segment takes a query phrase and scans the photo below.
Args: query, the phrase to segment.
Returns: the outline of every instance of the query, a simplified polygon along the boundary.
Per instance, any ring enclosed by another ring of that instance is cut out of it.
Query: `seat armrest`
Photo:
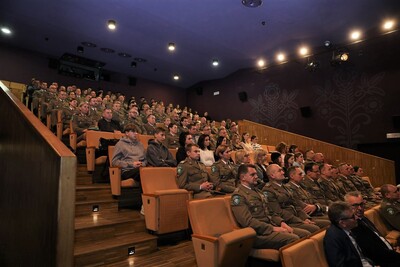
[[[110,181],[112,195],[118,196],[121,195],[121,169],[118,167],[109,167]]]
[[[189,194],[189,192],[187,190],[183,189],[169,189],[165,190],[158,190],[154,191],[154,195],[165,195],[182,194]]]
[[[192,238],[196,238],[199,239],[213,243],[216,243],[218,240],[218,238],[211,236],[196,234],[192,234]]]

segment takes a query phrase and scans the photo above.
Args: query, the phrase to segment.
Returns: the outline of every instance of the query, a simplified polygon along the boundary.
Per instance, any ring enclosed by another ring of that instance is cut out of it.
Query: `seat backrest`
[[[271,145],[267,145],[267,149],[269,150],[266,150],[270,153],[276,151],[276,147]]]
[[[225,205],[227,209],[229,217],[234,228],[240,228],[240,227],[237,222],[233,214],[231,207],[231,197],[229,194],[228,196],[224,196],[223,198],[225,202]]]
[[[323,230],[318,232],[317,233],[310,236],[309,238],[315,242],[315,246],[316,246],[319,252],[320,253],[318,253],[321,259],[321,263],[322,262],[326,265],[320,265],[320,267],[324,267],[324,266],[328,267],[324,249],[323,241],[326,231],[327,230]]]
[[[152,135],[144,135],[138,134],[137,139],[138,137],[138,139],[143,145],[146,150],[148,146],[148,142],[150,139],[154,139],[154,136]]]
[[[108,146],[108,153],[109,163],[111,167],[112,165],[112,160],[115,147],[116,146]]]
[[[217,237],[223,234],[233,231],[234,229],[226,207],[224,198],[209,198],[207,199],[197,200],[193,200],[188,202],[188,211],[191,224],[192,228],[194,234],[205,235]]]
[[[140,174],[142,189],[144,194],[152,194],[156,191],[161,190],[176,189],[180,189],[177,185],[176,180],[177,172],[175,167],[141,167],[140,170]]]
[[[174,149],[170,148],[168,149],[171,154],[172,155],[174,159],[176,159],[177,149]]]
[[[386,236],[390,230],[380,215],[378,210],[374,208],[370,208],[372,209],[367,210],[364,214],[375,226],[378,230],[383,236]]]
[[[92,147],[99,148],[100,140],[100,138],[109,139],[120,139],[123,135],[122,133],[118,133],[99,131],[90,131],[90,130],[86,132],[86,139],[87,147]]]
[[[308,239],[304,239],[306,240],[301,240],[286,247],[282,248],[281,252],[282,266],[287,267],[312,266],[316,266],[321,267],[325,266],[321,260],[319,253],[320,253],[314,243],[314,240]]]

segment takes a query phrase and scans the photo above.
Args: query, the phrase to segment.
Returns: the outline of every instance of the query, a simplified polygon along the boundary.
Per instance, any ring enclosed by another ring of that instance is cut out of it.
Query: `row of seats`
[[[251,228],[239,228],[231,211],[230,204],[230,196],[199,200],[192,200],[188,202],[188,211],[193,233],[192,239],[198,266],[244,266],[249,256],[271,262],[277,262],[281,261],[283,267],[315,266],[322,267],[328,267],[323,244],[326,229],[322,229],[306,238],[303,238],[295,242],[283,247],[279,250],[267,249],[252,249],[252,243],[255,238],[256,232]],[[365,212],[365,216],[373,222],[378,229],[392,245],[396,245],[397,241],[400,237],[400,232],[392,229],[384,221],[379,212],[379,205]]]

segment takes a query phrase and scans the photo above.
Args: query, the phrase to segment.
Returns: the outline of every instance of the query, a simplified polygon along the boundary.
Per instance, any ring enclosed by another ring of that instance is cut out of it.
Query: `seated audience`
[[[187,132],[182,132],[179,137],[179,142],[180,146],[177,151],[176,155],[176,159],[178,163],[179,163],[187,158],[186,146],[189,144],[194,144],[192,136]]]
[[[325,194],[318,183],[318,181],[320,174],[320,170],[318,164],[314,163],[308,163],[307,165],[306,163],[304,170],[306,175],[304,177],[301,183],[301,186],[308,192],[313,196],[316,198],[317,202],[322,204],[326,206],[328,206],[332,203],[325,196]]]
[[[251,138],[251,144],[254,151],[258,149],[262,149],[261,145],[259,144],[258,143],[258,137],[254,135],[252,135]]]
[[[156,120],[154,115],[153,114],[149,114],[147,117],[147,122],[148,123],[144,124],[144,128],[146,129],[147,135],[154,135],[156,128]]]
[[[111,132],[120,132],[123,130],[122,129],[119,122],[112,119],[113,115],[112,110],[107,108],[103,111],[102,117],[98,122],[98,127],[100,131]]]
[[[265,195],[256,187],[258,178],[254,165],[248,164],[242,164],[238,170],[238,176],[240,183],[232,195],[231,202],[231,208],[234,216],[240,227],[250,227],[254,229],[257,235],[253,247],[259,249],[265,248],[272,249],[278,249],[297,240],[301,237],[306,236],[309,232],[299,229],[290,227],[283,219],[266,207],[268,204]]]
[[[371,221],[364,216],[365,202],[360,192],[357,191],[351,192],[345,195],[345,201],[353,208],[357,226],[350,231],[354,234],[354,238],[361,249],[364,256],[372,260],[374,265],[378,265],[382,267],[387,267],[400,266],[400,253],[398,253],[382,235]]]
[[[246,132],[242,134],[242,140],[240,144],[245,151],[249,152],[253,152],[253,148],[251,142],[251,137],[249,133]]]
[[[326,164],[321,164],[319,167],[320,171],[320,175],[317,181],[321,189],[324,193],[326,199],[329,204],[334,202],[337,201],[343,201],[344,199],[344,195],[338,186],[333,182],[332,177],[332,169],[331,165],[324,163]]]
[[[400,195],[399,188],[393,185],[389,184],[385,184],[381,186],[381,192],[383,199],[380,208],[380,212],[387,222],[395,229],[399,231],[400,231]]]
[[[266,171],[268,166],[267,159],[267,153],[265,150],[261,149],[257,149],[254,153],[254,164],[256,168],[258,178],[265,183],[268,183],[269,181]]]
[[[165,140],[165,131],[162,127],[157,127],[154,134],[154,139],[150,139],[148,142],[148,148],[147,146],[146,156],[147,162],[149,166],[160,167],[174,167],[177,165],[176,161],[166,146],[162,145]]]
[[[267,174],[269,178],[270,182],[265,185],[262,191],[267,193],[268,205],[272,210],[283,218],[290,220],[290,225],[303,229],[312,233],[317,231],[321,228],[329,225],[329,221],[321,219],[313,218],[306,213],[301,206],[298,205],[295,200],[293,195],[285,184],[283,184],[284,176],[283,170],[280,166],[273,164],[268,166],[267,170]]]
[[[82,102],[79,106],[79,110],[80,112],[73,116],[72,121],[73,129],[74,131],[77,135],[77,140],[78,142],[84,140],[86,140],[86,133],[89,128],[94,128],[96,127],[95,122],[92,117],[91,118],[88,114],[89,110],[89,106],[86,102]]]
[[[323,153],[317,152],[319,153],[315,153],[313,159],[314,162],[320,164],[324,163],[325,159]]]
[[[140,182],[140,177],[139,168],[148,165],[145,156],[145,150],[143,144],[138,141],[137,136],[137,130],[136,126],[132,124],[127,124],[124,130],[125,135],[118,141],[115,147],[112,159],[112,165],[116,166],[121,168],[121,179],[124,180],[128,179],[132,179],[136,182]]]
[[[285,142],[281,142],[276,145],[275,150],[281,154],[281,161],[283,164],[284,160],[286,153],[288,153],[288,146]],[[282,167],[283,167],[283,165],[279,165]]]
[[[289,153],[293,153],[293,154],[297,153],[301,152],[300,151],[297,145],[294,144],[290,145],[290,146],[288,150]]]
[[[228,146],[221,145],[217,148],[215,153],[219,156],[220,159],[212,165],[211,170],[210,178],[216,190],[225,193],[231,193],[235,190],[236,186],[236,171],[233,164],[230,161],[231,157],[230,153],[232,152]]]
[[[352,231],[357,225],[354,212],[351,206],[344,202],[334,202],[329,207],[328,215],[332,225],[328,228],[324,237],[324,250],[329,267],[343,267],[347,266],[362,267],[371,267],[375,266],[370,259],[365,256],[365,251],[362,250],[359,243],[354,237]]]
[[[303,173],[300,167],[293,166],[288,169],[288,173],[290,181],[287,185],[288,188],[290,188],[297,205],[302,208],[304,212],[313,217],[322,217],[327,218],[327,214],[328,206],[318,203],[315,197],[314,197],[309,193],[301,187],[301,182],[303,179]]]
[[[205,165],[199,161],[200,155],[200,150],[197,144],[190,143],[186,147],[187,158],[179,163],[177,169],[177,183],[180,188],[188,190],[193,192],[193,198],[196,199],[207,198],[212,196],[212,191],[214,187],[210,180],[209,174],[206,169]],[[185,135],[190,137],[192,136],[185,132],[181,134],[182,137],[184,133]]]
[[[310,163],[314,163],[314,154],[315,154],[313,150],[311,149],[308,150],[307,149],[304,155],[305,156],[305,160],[304,164]]]
[[[166,135],[165,146],[168,148],[174,149],[178,149],[179,145],[179,138],[178,131],[178,127],[176,124],[172,123],[171,122],[168,126],[168,131]]]
[[[214,153],[214,152],[210,150],[210,136],[205,134],[201,134],[198,141],[198,144],[200,148],[200,160],[206,167],[210,167],[215,162]]]

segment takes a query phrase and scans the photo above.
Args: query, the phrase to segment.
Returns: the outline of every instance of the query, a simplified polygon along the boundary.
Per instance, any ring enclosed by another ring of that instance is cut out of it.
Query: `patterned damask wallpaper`
[[[326,127],[335,132],[335,143],[347,147],[353,147],[362,140],[365,134],[361,126],[368,125],[372,123],[371,115],[381,110],[385,93],[382,87],[381,82],[385,75],[384,71],[371,76],[364,73],[358,73],[354,71],[337,71],[333,76],[322,85],[313,85],[312,89],[315,96],[312,101],[313,106],[316,107],[316,115],[321,118],[318,123],[318,127]],[[281,88],[279,84],[271,82],[267,82],[261,93],[249,99],[251,106],[250,119],[274,127],[290,131],[290,126],[298,120],[299,112],[299,107],[297,103],[300,90],[298,89],[289,90]]]

